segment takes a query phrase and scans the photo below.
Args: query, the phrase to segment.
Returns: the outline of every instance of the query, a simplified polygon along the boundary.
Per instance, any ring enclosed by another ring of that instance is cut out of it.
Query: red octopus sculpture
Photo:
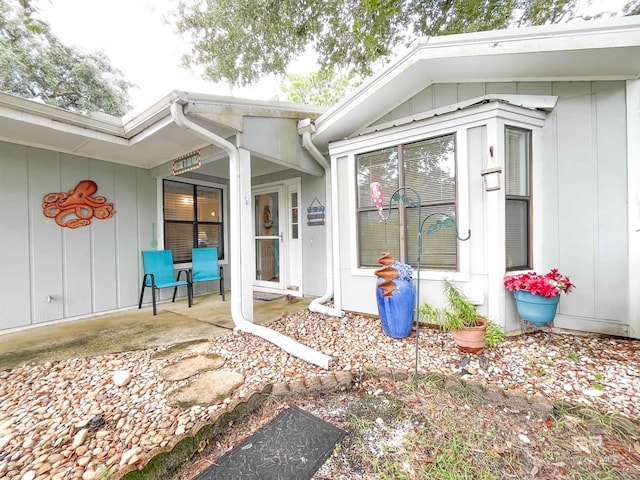
[[[76,228],[91,224],[91,218],[103,219],[107,219],[113,216],[115,212],[113,203],[107,203],[105,197],[92,195],[98,191],[98,186],[94,181],[88,180],[83,180],[78,183],[76,187],[68,192],[49,193],[43,197],[43,211],[45,216],[49,218],[54,218],[56,223],[61,227]],[[73,218],[66,218],[72,214]]]

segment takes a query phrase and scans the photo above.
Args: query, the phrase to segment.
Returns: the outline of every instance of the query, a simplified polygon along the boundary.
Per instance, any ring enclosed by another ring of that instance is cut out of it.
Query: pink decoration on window
[[[377,208],[380,215],[384,220],[383,199],[381,185],[377,182],[370,183],[370,191],[374,202]]]

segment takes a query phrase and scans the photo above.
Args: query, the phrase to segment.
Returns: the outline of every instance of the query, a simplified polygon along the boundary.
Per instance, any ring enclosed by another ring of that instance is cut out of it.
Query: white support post
[[[487,316],[508,329],[512,329],[514,325],[507,325],[505,300],[506,296],[503,281],[505,270],[505,239],[504,235],[505,229],[505,188],[491,191],[483,191],[485,206],[484,244],[486,249],[486,262],[485,267],[488,275],[487,290]],[[489,121],[486,128],[487,136],[487,152],[483,152],[485,156],[489,155],[489,148],[493,146],[493,151],[496,167],[500,167],[504,170],[504,142],[503,135],[504,127],[503,122]]]
[[[629,286],[629,336],[633,338],[640,338],[640,285],[640,134],[640,80],[629,80],[626,85],[627,107],[627,152],[628,212]]]
[[[241,306],[244,319],[251,322],[254,322],[253,299],[253,280],[255,277],[255,243],[252,238],[234,239],[233,241],[240,241],[241,260],[241,276],[242,304]],[[240,218],[236,220],[239,221],[241,226],[241,232],[248,235],[252,231],[253,233],[252,210],[251,167],[250,151],[239,147],[239,176],[240,190],[239,188],[240,206],[239,210]]]

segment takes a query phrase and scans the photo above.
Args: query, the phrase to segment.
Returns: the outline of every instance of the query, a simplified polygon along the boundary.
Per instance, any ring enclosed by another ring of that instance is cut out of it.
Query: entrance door
[[[284,273],[286,269],[284,264],[287,260],[286,212],[285,205],[284,190],[282,186],[254,191],[254,221],[255,243],[256,269],[255,285],[272,289],[283,290],[285,282]]]

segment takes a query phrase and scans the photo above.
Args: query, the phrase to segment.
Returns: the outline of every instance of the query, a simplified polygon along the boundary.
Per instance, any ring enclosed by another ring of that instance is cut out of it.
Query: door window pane
[[[254,208],[255,228],[256,236],[264,236],[279,235],[279,226],[278,195],[277,191],[272,193],[256,195]]]
[[[278,283],[280,275],[279,270],[279,239],[256,239],[256,280],[267,281]]]
[[[298,192],[292,192],[290,197],[291,207],[291,217],[290,221],[291,227],[291,239],[299,239],[299,233],[298,229],[299,225],[298,214]]]

